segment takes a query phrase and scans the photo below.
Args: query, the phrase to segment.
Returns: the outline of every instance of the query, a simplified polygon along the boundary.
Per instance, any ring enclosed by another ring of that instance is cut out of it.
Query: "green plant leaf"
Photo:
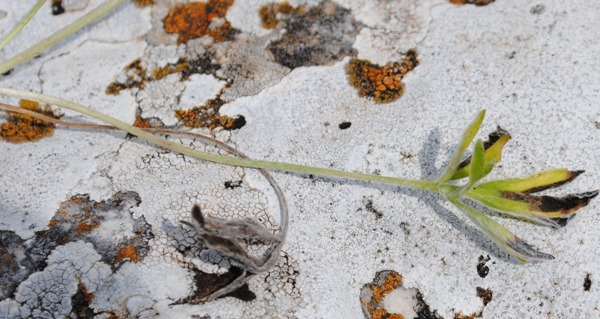
[[[499,127],[498,126],[497,130],[489,134],[487,139],[484,143],[485,156],[484,159],[484,166],[482,170],[485,176],[491,172],[496,164],[501,160],[501,156],[504,145],[511,139],[510,134],[506,131]],[[463,178],[469,175],[471,161],[471,157],[468,157],[458,165],[458,168],[450,180],[454,180]]]
[[[500,247],[523,263],[535,260],[550,260],[555,258],[551,255],[540,251],[525,242],[515,235],[509,230],[497,222],[478,211],[454,198],[448,198],[455,206],[465,213],[466,216],[475,224],[491,239]]]
[[[482,188],[478,185],[464,194],[466,196],[488,207],[514,216],[534,220],[538,217],[543,218],[567,218],[581,208],[587,205],[592,199],[598,195],[598,191],[594,191],[577,194],[573,194],[562,197],[544,196],[537,196],[522,192],[513,192]]]
[[[439,180],[439,183],[442,184],[447,182],[451,180],[455,173],[457,169],[461,159],[464,153],[472,141],[479,129],[485,116],[485,110],[481,110],[477,115],[464,132],[461,141],[458,146],[454,154],[445,171]]]
[[[546,171],[523,178],[516,178],[492,181],[484,183],[478,185],[477,188],[501,191],[525,193],[533,193],[560,186],[570,182],[585,171],[570,171],[566,169],[555,169]]]
[[[471,163],[470,167],[469,178],[469,185],[473,185],[482,178],[487,174],[484,170],[484,166],[485,162],[484,153],[485,152],[483,142],[480,140],[478,140],[475,145]]]

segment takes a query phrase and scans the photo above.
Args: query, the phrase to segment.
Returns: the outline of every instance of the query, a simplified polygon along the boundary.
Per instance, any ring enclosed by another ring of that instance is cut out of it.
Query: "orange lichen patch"
[[[373,293],[374,299],[378,302],[382,301],[385,296],[397,288],[401,284],[403,279],[402,276],[395,272],[391,272],[391,273],[387,275],[383,284],[379,285],[374,284],[371,286]]]
[[[187,110],[176,110],[175,115],[178,120],[181,121],[184,126],[192,128],[210,127],[213,123],[215,119],[219,117],[218,113],[220,108],[224,103],[220,98],[216,98],[208,101],[205,105],[197,107],[192,108]]]
[[[371,315],[373,316],[370,318],[375,319],[404,319],[404,316],[400,314],[392,314],[388,313],[385,309],[376,309]]]
[[[105,91],[106,95],[115,95],[119,94],[122,90],[142,87],[149,79],[147,75],[146,69],[142,67],[142,63],[140,59],[136,59],[125,68],[125,72],[128,78],[123,83],[119,82],[113,82],[109,85]]]
[[[207,3],[203,2],[194,2],[177,6],[171,9],[167,17],[163,20],[165,32],[170,33],[175,33],[179,34],[178,41],[179,44],[184,43],[192,39],[199,38],[206,35],[213,37],[218,42],[228,41],[232,39],[237,30],[233,29],[230,24],[225,18],[228,9],[233,4],[234,0],[209,0]]]
[[[84,221],[79,222],[76,227],[77,235],[81,236],[100,226],[100,222],[96,220],[89,222],[84,220]]]
[[[154,1],[152,0],[133,0],[134,4],[138,7],[140,7],[140,8],[149,6],[154,5]]]
[[[145,118],[142,118],[141,116],[137,116],[135,120],[133,126],[141,128],[151,128],[150,120]]]
[[[136,251],[134,246],[128,245],[118,251],[116,255],[116,262],[119,263],[124,262],[122,261],[128,260],[132,262],[138,262],[139,260],[139,256]]]
[[[365,285],[362,290],[361,295],[361,302],[363,309],[367,315],[367,318],[374,319],[404,319],[403,314],[390,313],[384,308],[382,302],[386,295],[387,295],[396,289],[402,286],[402,276],[396,272],[387,270],[380,272],[377,274],[372,284]]]
[[[0,274],[6,273],[9,270],[16,271],[18,268],[14,261],[14,257],[13,254],[3,247],[0,247]]]
[[[111,83],[106,90],[106,94],[113,95],[119,94],[122,90],[135,88],[144,89],[146,83],[163,79],[170,74],[181,73],[181,80],[187,80],[192,74],[214,74],[221,66],[218,64],[213,63],[213,58],[211,54],[204,54],[196,59],[188,60],[181,55],[177,62],[168,64],[163,67],[159,67],[149,72],[143,67],[141,59],[136,59],[125,68],[126,79],[123,81],[118,80]]]
[[[83,294],[84,298],[84,300],[88,305],[92,303],[94,298],[95,297],[93,293],[90,293],[88,292],[86,287],[80,282],[78,286],[79,291]]]
[[[449,0],[450,3],[458,5],[471,4],[473,4],[477,6],[484,6],[494,2],[496,0]]]
[[[401,81],[404,76],[410,71],[414,69],[419,63],[417,56],[416,50],[409,50],[403,59],[397,62],[389,63],[383,66],[376,65],[366,60],[362,60],[355,58],[351,59],[346,68],[350,84],[358,90],[360,96],[365,96],[372,97],[376,103],[386,103],[391,102],[399,98],[404,92],[404,85]]]
[[[211,74],[221,67],[217,64],[213,64],[211,56],[207,55],[194,60],[188,60],[183,56],[175,63],[166,65],[166,66],[155,69],[152,72],[153,77],[149,80],[160,80],[171,74],[181,73],[182,77],[182,80],[186,80],[193,74],[198,73]]]
[[[281,14],[288,15],[305,11],[304,10],[304,6],[300,6],[295,8],[286,1],[279,3],[274,3],[261,6],[259,10],[259,15],[261,19],[261,23],[264,28],[268,29],[272,29],[276,27],[279,21],[277,18],[277,14]]]
[[[226,130],[231,130],[238,129],[242,127],[246,124],[245,117],[242,116],[232,117],[224,115],[224,116],[217,116],[209,126],[210,130],[220,127]]]
[[[38,119],[28,115],[20,114],[7,111],[7,122],[0,124],[0,139],[10,142],[17,143],[36,141],[44,137],[52,135],[55,125],[51,123]],[[42,108],[38,102],[27,100],[20,100],[19,105],[21,108],[56,118],[60,118],[61,116],[54,113],[50,107],[46,106]]]
[[[456,319],[469,319],[482,318],[482,312],[475,312],[475,313],[464,315],[461,313],[455,313],[453,318]]]
[[[189,68],[190,64],[190,63],[181,59],[175,64],[170,64],[164,67],[158,68],[153,70],[153,75],[155,80],[160,80],[168,75],[181,72]]]
[[[92,215],[91,210],[98,207],[94,202],[90,200],[88,196],[73,196],[65,203],[61,204],[61,206],[49,223],[49,228],[52,230],[62,229],[67,231],[72,230],[72,236],[81,237],[87,234],[101,225],[101,218],[97,216]],[[80,207],[82,213],[78,214],[69,213],[67,205],[76,205]],[[58,240],[66,242],[69,238],[64,236]]]

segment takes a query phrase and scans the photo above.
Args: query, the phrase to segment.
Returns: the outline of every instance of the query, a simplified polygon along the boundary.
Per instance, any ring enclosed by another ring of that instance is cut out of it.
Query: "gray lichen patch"
[[[272,36],[258,37],[245,34],[238,35],[235,41],[215,44],[214,49],[215,60],[222,66],[215,74],[218,78],[228,80],[229,86],[225,88],[221,97],[224,101],[231,101],[240,97],[255,95],[265,88],[273,85],[290,72],[289,69],[276,62],[271,53],[265,49],[273,37]]]
[[[34,273],[21,283],[15,295],[14,303],[5,305],[14,307],[18,305],[19,318],[63,318],[70,315],[75,318],[80,317],[71,312],[73,308],[72,297],[85,288],[86,295],[92,294],[100,288],[104,280],[110,276],[111,271],[108,265],[100,261],[101,256],[95,251],[91,244],[78,241],[57,247],[47,259],[47,266],[44,270]],[[4,310],[0,304],[0,313]]]
[[[350,11],[339,6],[331,1],[325,1],[319,5],[305,10],[291,10],[288,15],[283,12],[280,19],[283,23],[277,25],[278,29],[283,27],[286,31],[282,38],[270,44],[269,49],[273,54],[277,62],[292,69],[302,66],[327,65],[339,60],[346,56],[355,56],[356,52],[352,47],[361,25],[355,20]]]
[[[80,240],[92,243],[95,249],[102,254],[102,261],[116,266],[127,260],[134,262],[141,260],[148,252],[148,240],[153,237],[150,225],[141,217],[134,219],[129,211],[133,207],[139,205],[140,199],[138,195],[132,192],[119,192],[108,200],[99,202],[91,201],[88,195],[77,195],[63,203],[50,222],[48,231],[37,232],[32,248],[37,256],[43,256],[59,245]]]
[[[33,271],[34,265],[34,261],[28,253],[24,241],[12,231],[0,231],[0,300],[11,297],[19,284],[23,280]]]

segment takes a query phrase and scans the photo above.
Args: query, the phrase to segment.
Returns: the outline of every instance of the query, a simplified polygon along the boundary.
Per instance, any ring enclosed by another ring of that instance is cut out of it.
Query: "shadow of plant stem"
[[[563,169],[551,170],[523,178],[517,178],[480,182],[500,160],[503,147],[511,138],[509,134],[500,128],[490,134],[487,141],[477,140],[472,155],[461,161],[467,149],[472,142],[480,127],[485,115],[485,110],[480,111],[464,132],[456,150],[445,170],[438,179],[433,181],[415,180],[314,167],[286,163],[255,160],[239,157],[233,157],[201,152],[173,142],[78,104],[62,99],[31,92],[0,88],[0,94],[25,99],[33,100],[67,108],[95,118],[162,147],[196,158],[221,164],[306,174],[312,174],[336,178],[389,184],[422,190],[440,194],[461,211],[485,234],[504,250],[523,263],[528,261],[554,259],[552,255],[540,251],[525,242],[506,228],[470,205],[464,200],[472,200],[489,209],[521,218],[546,226],[559,227],[579,209],[587,205],[591,199],[598,195],[598,190],[559,198],[548,196],[538,196],[533,193],[560,186],[571,181],[583,172]],[[456,183],[463,180],[462,184]]]

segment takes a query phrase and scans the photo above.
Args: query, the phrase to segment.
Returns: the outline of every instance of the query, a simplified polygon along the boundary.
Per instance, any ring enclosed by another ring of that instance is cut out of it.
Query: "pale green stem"
[[[33,100],[70,109],[110,124],[122,130],[163,147],[180,153],[186,155],[200,159],[226,165],[246,167],[306,174],[312,174],[330,177],[371,182],[377,182],[402,186],[434,192],[438,192],[438,186],[433,182],[367,174],[292,164],[287,163],[266,161],[220,155],[198,151],[155,135],[116,119],[81,105],[59,98],[31,92],[15,90],[6,88],[0,88],[0,95],[5,95],[25,99]]]
[[[39,0],[34,6],[20,22],[5,36],[0,40],[0,50],[4,48],[11,40],[17,36],[32,18],[46,1],[47,0]]]
[[[118,7],[126,1],[124,0],[107,0],[107,1],[67,26],[48,37],[12,58],[4,62],[0,63],[0,75],[31,59],[66,38],[90,24],[98,20]]]

